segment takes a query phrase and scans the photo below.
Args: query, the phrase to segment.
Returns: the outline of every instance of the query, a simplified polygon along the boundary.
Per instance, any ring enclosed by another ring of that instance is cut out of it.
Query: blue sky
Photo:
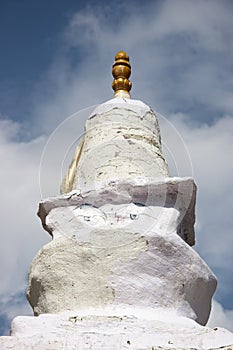
[[[170,147],[176,158],[179,170],[172,170],[172,175],[188,176],[193,174],[198,187],[196,233],[197,244],[195,248],[210,266],[217,276],[219,283],[215,298],[215,320],[218,324],[233,330],[233,282],[232,185],[233,111],[233,40],[232,1],[191,1],[183,0],[165,1],[65,1],[1,1],[0,6],[0,40],[1,44],[0,79],[0,149],[2,193],[0,274],[1,278],[0,295],[0,330],[3,334],[8,332],[11,319],[20,314],[32,314],[24,296],[27,283],[27,272],[31,261],[37,252],[50,238],[42,229],[36,215],[37,205],[41,197],[58,194],[61,172],[62,146],[68,147],[82,134],[84,122],[92,106],[111,98],[111,66],[116,52],[124,48],[130,56],[132,68],[132,98],[143,100],[171,122],[184,141],[191,158],[192,166],[185,166],[184,154],[179,154],[175,137],[170,136],[163,118],[160,119],[165,151]],[[66,119],[75,112],[73,129]],[[41,155],[48,140],[44,158],[40,167]],[[39,175],[42,171],[43,182],[39,186]]]

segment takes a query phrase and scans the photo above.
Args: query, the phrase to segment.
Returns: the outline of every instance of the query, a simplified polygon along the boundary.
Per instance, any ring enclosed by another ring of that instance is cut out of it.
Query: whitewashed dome
[[[73,181],[72,190],[79,189],[92,189],[107,184],[111,181],[127,179],[141,179],[141,181],[146,182],[150,179],[156,179],[168,177],[168,167],[162,154],[160,132],[158,122],[154,112],[147,105],[140,101],[117,97],[97,107],[90,116],[86,122],[84,138]]]

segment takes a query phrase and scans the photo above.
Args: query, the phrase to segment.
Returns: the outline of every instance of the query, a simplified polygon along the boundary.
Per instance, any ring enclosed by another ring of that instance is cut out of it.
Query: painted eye
[[[98,207],[92,206],[92,205],[88,203],[83,203],[85,204],[81,204],[81,205],[76,207],[75,209],[79,208],[82,209],[96,208]]]
[[[138,219],[139,215],[137,214],[130,214],[130,218],[133,220],[134,220]]]

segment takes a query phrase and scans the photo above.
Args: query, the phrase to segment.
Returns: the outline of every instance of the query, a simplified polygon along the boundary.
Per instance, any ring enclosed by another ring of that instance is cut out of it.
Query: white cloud
[[[120,15],[117,7],[103,6],[98,6],[81,10],[72,16],[62,37],[61,49],[47,73],[38,85],[35,98],[35,109],[34,113],[37,130],[42,128],[44,132],[52,129],[67,116],[74,113],[81,108],[104,101],[112,96],[110,71],[115,53],[121,49],[125,49],[131,56],[133,89],[132,96],[144,100],[164,113],[170,113],[175,111],[185,112],[189,111],[199,119],[203,120],[216,118],[216,113],[230,113],[232,106],[229,89],[232,84],[231,74],[233,46],[231,38],[232,24],[228,2],[221,3],[216,1],[209,2],[163,1],[160,5],[156,2],[150,2],[135,6],[124,4]],[[42,95],[43,103],[38,103],[38,95]]]
[[[1,216],[1,233],[0,276],[1,282],[0,289],[1,295],[9,294],[22,289],[25,284],[25,278],[29,263],[36,251],[42,244],[46,242],[46,235],[40,234],[41,229],[35,215],[37,208],[37,203],[39,198],[38,169],[40,154],[44,141],[42,137],[28,142],[13,141],[17,138],[17,132],[20,128],[19,124],[9,121],[3,121],[0,121],[0,143],[1,147],[0,158],[1,167],[0,180],[2,185],[1,192],[2,197]]]
[[[177,114],[169,118],[182,136],[190,154],[194,177],[198,187],[197,208],[197,228],[198,248],[205,257],[211,260],[213,266],[220,266],[226,268],[232,268],[228,261],[232,259],[232,250],[233,238],[231,234],[233,222],[231,211],[233,200],[233,194],[230,187],[233,171],[233,165],[230,160],[229,153],[233,146],[233,141],[232,137],[233,129],[233,117],[227,116],[220,118],[211,125],[204,124],[200,125],[195,125],[188,117],[181,114]],[[182,153],[178,152],[177,157],[183,157]]]
[[[230,35],[229,26],[231,26],[231,22],[230,3],[224,2],[224,5],[216,1],[209,2],[207,1],[204,2],[199,0],[194,2],[182,0],[177,1],[165,1],[158,19],[154,24],[157,31],[157,35],[164,37],[173,33],[173,34],[186,33],[186,35],[191,34],[195,36],[189,38],[195,42],[193,42],[194,46],[202,47],[206,50],[216,51],[225,49],[226,39],[230,40]],[[227,38],[223,36],[223,32],[228,34]]]
[[[217,326],[220,327],[228,329],[228,330],[233,332],[233,310],[226,310],[222,307],[220,303],[219,303],[215,300],[213,300],[212,304],[212,308],[211,313],[207,326],[211,327],[212,328]]]

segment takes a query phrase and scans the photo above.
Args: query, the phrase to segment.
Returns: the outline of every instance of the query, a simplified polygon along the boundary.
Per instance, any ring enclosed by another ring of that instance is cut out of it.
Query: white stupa
[[[195,242],[194,233],[196,187],[192,178],[170,178],[168,168],[162,153],[159,125],[155,113],[143,102],[130,99],[130,67],[128,55],[122,51],[117,54],[113,69],[115,97],[97,107],[86,122],[85,135],[77,147],[73,160],[61,186],[61,195],[40,202],[38,214],[44,227],[54,239],[42,248],[32,262],[29,276],[28,299],[34,311],[35,317],[19,316],[12,322],[12,336],[0,338],[0,349],[67,349],[90,350],[129,349],[136,350],[169,349],[233,349],[233,334],[223,329],[205,327],[210,313],[212,297],[216,287],[216,279],[211,270],[192,248]]]

